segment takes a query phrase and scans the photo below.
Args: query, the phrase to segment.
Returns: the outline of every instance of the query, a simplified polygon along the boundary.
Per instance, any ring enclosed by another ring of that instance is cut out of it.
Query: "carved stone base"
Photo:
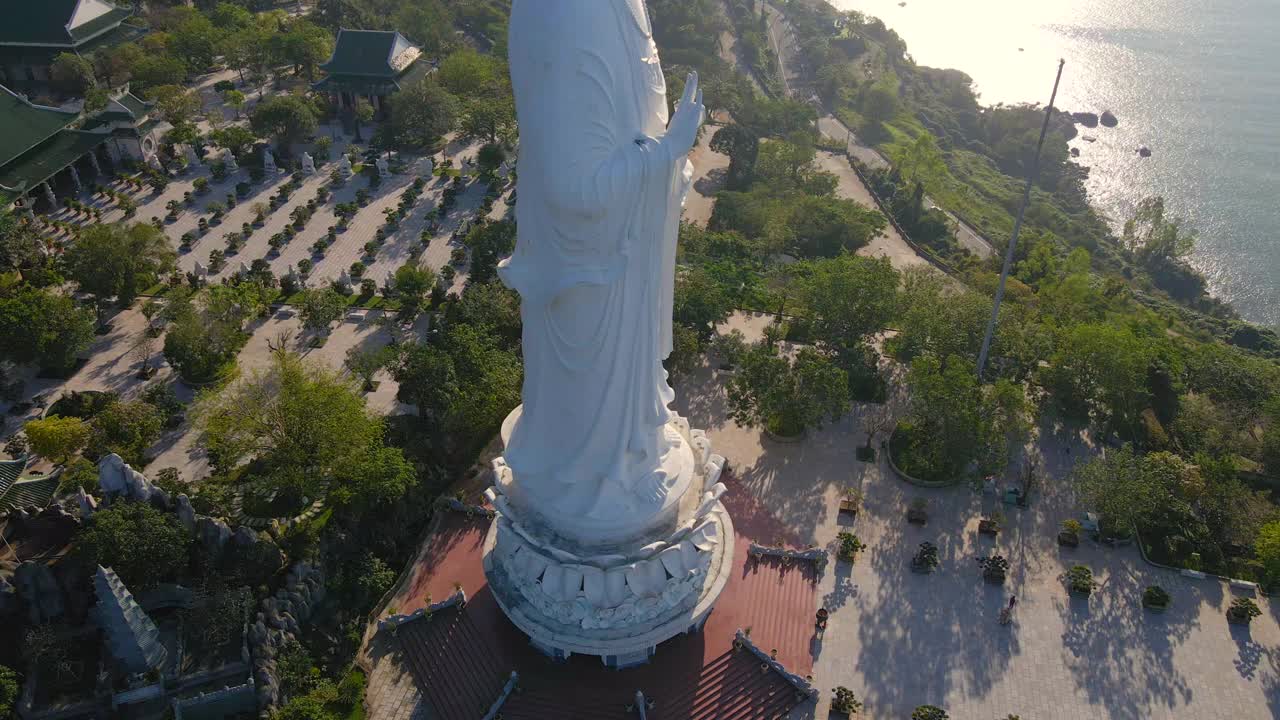
[[[725,459],[712,454],[704,433],[691,429],[681,418],[680,433],[693,458],[692,476],[672,507],[670,519],[641,536],[605,546],[586,547],[559,534],[540,517],[525,512],[516,498],[505,495],[511,471],[500,458],[494,462],[495,486],[485,492],[497,513],[486,537],[483,564],[490,589],[506,614],[542,652],[560,659],[574,653],[600,656],[607,665],[624,666],[648,660],[658,644],[679,634],[699,630],[728,581],[733,563],[734,538],[732,521],[719,499],[726,487],[718,481]]]

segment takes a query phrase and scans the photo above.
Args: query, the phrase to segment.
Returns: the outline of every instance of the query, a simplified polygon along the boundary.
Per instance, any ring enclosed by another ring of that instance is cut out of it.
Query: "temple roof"
[[[0,0],[0,14],[5,21],[0,27],[0,45],[46,46],[72,48],[112,30],[132,14],[131,10],[118,7],[104,0]]]
[[[110,569],[99,566],[95,579],[98,621],[107,638],[108,648],[112,655],[131,673],[142,673],[161,667],[167,656],[167,650],[160,641],[160,634],[155,624],[134,599],[132,595],[115,573]]]
[[[353,75],[369,77],[395,78],[405,72],[420,56],[421,50],[396,31],[380,31],[340,29],[332,57],[321,68],[331,75]]]
[[[47,141],[13,161],[0,167],[0,188],[20,193],[29,189],[55,174],[109,139],[111,135],[105,132],[85,132],[74,130],[62,130]]]
[[[0,167],[3,167],[33,148],[51,138],[77,118],[77,113],[34,104],[0,85]]]
[[[20,480],[21,473],[27,468],[28,458],[24,457],[16,460],[0,461],[0,512],[33,506],[42,508],[48,505],[56,491],[60,481],[61,469],[49,475],[34,476]]]

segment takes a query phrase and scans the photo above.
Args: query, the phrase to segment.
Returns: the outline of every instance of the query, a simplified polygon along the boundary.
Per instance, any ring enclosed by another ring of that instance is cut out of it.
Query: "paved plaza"
[[[833,563],[819,582],[820,603],[832,612],[825,636],[811,639],[815,677],[824,699],[793,711],[792,718],[826,718],[832,688],[844,684],[867,703],[861,718],[906,718],[918,704],[938,704],[958,720],[1002,720],[1012,712],[1025,720],[1185,718],[1259,720],[1280,714],[1280,630],[1275,605],[1258,597],[1265,614],[1246,629],[1228,625],[1224,613],[1234,594],[1217,580],[1194,580],[1145,564],[1135,548],[1103,548],[1086,541],[1077,549],[1059,549],[1055,536],[1061,521],[1077,514],[1066,477],[1077,460],[1092,452],[1088,439],[1078,432],[1044,422],[1038,448],[1045,477],[1028,509],[1005,508],[1006,526],[996,539],[977,536],[976,525],[983,512],[1002,508],[968,486],[925,491],[899,480],[883,461],[870,464],[855,460],[854,447],[865,442],[859,406],[852,415],[793,444],[776,443],[727,419],[722,378],[708,367],[679,383],[676,404],[695,427],[705,427],[715,449],[726,456],[740,482],[805,543],[828,547],[834,558],[837,532],[851,529],[869,546],[853,565]],[[1090,566],[1100,586],[1088,601],[1069,597],[1059,576],[1074,563]],[[974,557],[1002,552],[1011,561],[1010,577],[1003,588],[983,584]],[[927,576],[911,573],[907,561],[925,539],[939,546],[942,568]],[[1149,584],[1160,584],[1173,595],[1173,606],[1161,616],[1140,607],[1141,591]],[[853,522],[836,517],[841,493],[851,486],[865,493],[864,509]],[[930,519],[924,528],[905,523],[906,506],[915,497],[928,498]],[[728,325],[753,337],[767,324],[767,317],[738,315]],[[1011,594],[1018,598],[1014,624],[1002,628],[996,618]]]

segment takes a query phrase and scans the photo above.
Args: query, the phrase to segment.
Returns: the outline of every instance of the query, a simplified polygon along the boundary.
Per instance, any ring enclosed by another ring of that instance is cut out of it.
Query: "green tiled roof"
[[[34,105],[0,85],[0,169],[4,167],[29,150],[51,138],[77,118],[76,113]]]
[[[82,0],[0,0],[0,16],[5,20],[0,26],[0,43],[15,45],[55,46],[74,47],[95,36],[118,25],[132,13],[128,10],[112,6],[110,10],[69,30],[68,26]]]
[[[337,37],[332,58],[321,67],[331,75],[353,75],[371,77],[393,78],[400,74],[390,63],[393,54],[398,55],[406,49],[416,48],[397,32],[341,29]]]
[[[19,481],[13,484],[4,495],[0,496],[0,512],[29,507],[43,508],[50,503],[59,486],[61,470],[51,475],[38,477]]]
[[[109,139],[111,135],[107,133],[94,133],[71,130],[62,130],[49,140],[0,168],[0,186],[11,189],[23,189],[32,187],[58,172]]]
[[[0,513],[14,509],[34,506],[42,508],[49,504],[57,489],[60,481],[61,469],[47,476],[35,476],[25,479],[20,479],[21,474],[27,466],[29,459],[25,457],[18,460],[0,461]]]
[[[149,103],[138,98],[131,93],[127,93],[119,99],[119,103],[125,107],[132,114],[134,118],[139,118],[149,113],[155,103]]]

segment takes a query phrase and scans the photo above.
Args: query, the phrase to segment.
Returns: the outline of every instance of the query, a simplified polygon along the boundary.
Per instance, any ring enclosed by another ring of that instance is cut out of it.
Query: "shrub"
[[[1081,565],[1076,565],[1066,572],[1066,581],[1070,592],[1085,595],[1090,595],[1095,586],[1091,570],[1087,566]]]
[[[1073,519],[1069,519],[1062,522],[1062,531],[1078,536],[1083,530],[1083,525],[1077,520]]]
[[[1010,567],[1008,560],[1004,556],[996,554],[989,557],[978,558],[977,561],[982,571],[984,580],[994,583],[1002,583],[1005,579]]]
[[[354,278],[358,278],[362,276],[366,269],[366,266],[363,262],[357,261],[352,263],[349,269],[350,275]]]
[[[856,714],[863,708],[863,703],[859,701],[853,691],[844,686],[840,686],[835,689],[831,704],[831,711],[842,713],[849,715]]]
[[[935,569],[939,566],[940,562],[937,547],[932,542],[926,541],[920,544],[919,548],[913,557],[911,563],[914,568],[927,571]]]
[[[1246,624],[1250,623],[1252,619],[1261,615],[1261,611],[1255,601],[1247,597],[1237,597],[1232,602],[1227,612],[1229,620],[1234,622]]]
[[[917,707],[912,713],[911,720],[948,720],[949,716],[944,710],[936,706],[930,705],[923,705]]]
[[[311,271],[313,264],[311,260],[307,258],[304,258],[298,261],[297,266],[298,271],[303,275],[307,274]]]
[[[853,562],[856,557],[856,553],[864,549],[865,545],[856,534],[848,532],[840,532],[837,537],[840,544],[839,549],[839,557],[843,560]]]
[[[1168,606],[1171,602],[1171,597],[1168,592],[1158,585],[1152,585],[1147,587],[1144,591],[1142,600],[1144,605],[1152,607],[1163,608]]]
[[[377,251],[378,245],[375,241],[371,241],[364,244],[363,249],[366,256],[373,257]]]
[[[360,287],[360,293],[362,297],[371,297],[377,292],[377,284],[372,278],[365,278],[361,280]]]

